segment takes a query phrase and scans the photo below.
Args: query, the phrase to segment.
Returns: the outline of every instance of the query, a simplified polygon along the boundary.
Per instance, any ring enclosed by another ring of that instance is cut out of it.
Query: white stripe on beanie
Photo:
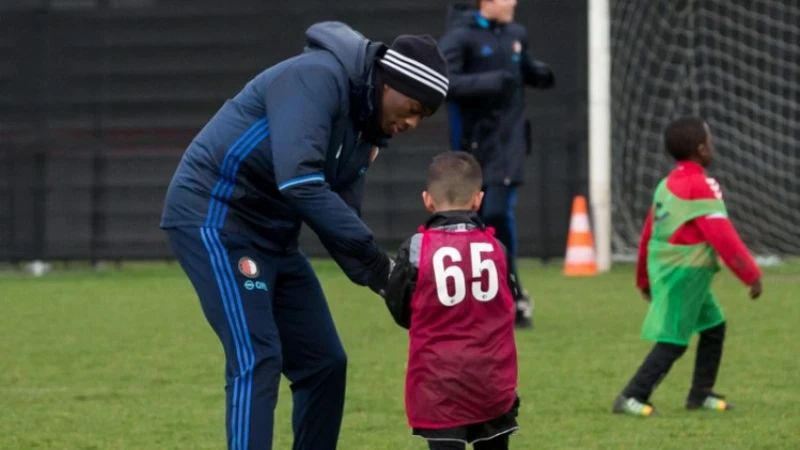
[[[413,79],[440,93],[441,95],[446,96],[449,86],[449,82],[446,77],[427,66],[417,61],[407,57],[393,50],[389,49],[381,60],[382,64],[392,68],[403,75]]]
[[[385,57],[389,57],[393,59],[397,59],[402,62],[415,66],[424,72],[430,75],[435,80],[439,80],[443,84],[445,88],[448,86],[449,80],[443,75],[427,66],[396,51],[389,48],[386,53]]]
[[[405,69],[400,67],[389,61],[384,59],[380,62],[385,66],[387,66],[399,72],[403,75],[413,79],[418,82],[423,84],[445,96],[447,95],[447,90],[443,88],[439,85],[433,83],[415,74],[410,72]]]

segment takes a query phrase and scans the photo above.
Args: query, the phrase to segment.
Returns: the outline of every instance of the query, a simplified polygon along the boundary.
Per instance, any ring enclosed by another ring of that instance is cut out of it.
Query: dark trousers
[[[506,247],[514,259],[517,254],[517,242],[515,216],[514,211],[516,206],[517,192],[517,188],[512,186],[488,186],[484,188],[484,197],[481,208],[480,213],[481,218],[487,225],[495,228],[496,236]]]
[[[492,226],[495,230],[495,235],[498,239],[506,248],[511,255],[512,269],[518,283],[520,283],[520,279],[518,275],[516,259],[517,255],[517,238],[515,214],[515,210],[517,199],[517,188],[514,186],[486,186],[484,189],[484,198],[479,212],[481,218],[487,226]]]
[[[188,276],[198,296],[204,315],[221,342],[225,355],[227,445],[229,449],[271,450],[273,437],[273,419],[281,374],[290,379],[293,398],[294,450],[332,450],[336,448],[343,411],[346,375],[346,357],[319,282],[308,261],[301,253],[279,254],[256,250],[246,237],[213,229],[168,229],[168,237],[181,266]]]
[[[711,392],[716,381],[721,361],[725,332],[725,322],[705,331],[700,334],[694,369],[692,384],[688,397],[689,402],[702,402]],[[668,373],[673,365],[685,352],[688,347],[667,343],[657,343],[651,351],[623,391],[623,396],[632,397],[642,402],[648,402],[652,394],[658,385]]]
[[[473,446],[474,450],[509,450],[509,434],[504,434],[502,435],[490,440],[474,442]],[[466,443],[455,441],[429,441],[429,450],[466,450]]]

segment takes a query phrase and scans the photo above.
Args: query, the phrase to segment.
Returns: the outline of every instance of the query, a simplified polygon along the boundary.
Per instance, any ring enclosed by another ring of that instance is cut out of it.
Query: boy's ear
[[[696,155],[700,156],[702,159],[706,159],[706,156],[707,158],[709,152],[709,148],[707,144],[705,143],[700,143],[696,149]]]
[[[435,212],[436,208],[435,204],[432,197],[427,191],[423,191],[422,193],[422,197],[423,203],[426,209],[430,212]]]
[[[484,197],[484,191],[480,191],[476,193],[475,194],[473,198],[473,210],[477,212],[480,208]]]

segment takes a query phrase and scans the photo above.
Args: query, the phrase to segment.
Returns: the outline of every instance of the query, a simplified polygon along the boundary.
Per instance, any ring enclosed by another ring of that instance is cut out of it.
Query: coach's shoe
[[[515,301],[516,305],[516,309],[515,328],[522,329],[533,329],[533,323],[532,315],[533,309],[533,302],[526,292],[523,296]]]
[[[727,401],[723,395],[717,394],[712,392],[709,395],[702,399],[694,399],[690,397],[687,401],[686,405],[686,409],[691,410],[698,410],[702,409],[716,411],[729,411],[734,409],[734,405]]]
[[[658,412],[652,404],[643,402],[631,397],[626,397],[623,395],[619,395],[615,400],[611,411],[616,414],[624,414],[641,417],[649,417],[654,415]]]

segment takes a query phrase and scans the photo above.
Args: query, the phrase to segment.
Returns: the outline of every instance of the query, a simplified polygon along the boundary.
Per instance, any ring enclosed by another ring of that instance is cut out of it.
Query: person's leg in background
[[[347,358],[319,281],[309,262],[301,252],[282,257],[276,286],[274,315],[279,330],[283,351],[283,372],[290,381],[293,394],[293,410],[294,450],[336,450],[344,408]]]
[[[532,316],[533,308],[533,302],[522,287],[517,267],[517,240],[515,214],[515,210],[517,198],[517,188],[513,186],[485,186],[484,191],[484,198],[481,206],[480,215],[484,222],[495,229],[496,236],[503,244],[511,255],[512,266],[511,268],[522,291],[522,295],[515,300],[517,304],[517,312],[516,327],[521,328],[529,328],[533,326]]]
[[[246,238],[226,236],[216,229],[168,229],[169,240],[181,266],[191,281],[199,298],[206,319],[222,343],[226,360],[225,374],[226,384],[226,426],[228,449],[272,449],[274,411],[277,400],[282,361],[279,337],[272,313],[272,287],[277,271],[278,261],[264,256],[251,249]]]

